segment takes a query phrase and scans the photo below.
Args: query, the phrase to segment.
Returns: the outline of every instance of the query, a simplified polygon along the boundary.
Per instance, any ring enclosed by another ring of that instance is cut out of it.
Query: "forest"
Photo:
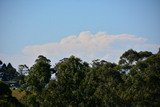
[[[132,49],[129,49],[122,54],[119,59],[119,63],[112,63],[105,60],[101,60],[97,59],[89,63],[82,60],[73,55],[68,58],[63,58],[57,63],[53,66],[51,65],[51,61],[44,56],[43,55],[39,55],[34,64],[30,68],[25,65],[19,65],[18,70],[13,67],[11,63],[7,64],[3,63],[3,61],[0,61],[0,107],[159,107],[160,105],[160,48],[157,53],[153,53],[148,51],[140,51],[138,52]],[[51,78],[54,73],[55,77]]]

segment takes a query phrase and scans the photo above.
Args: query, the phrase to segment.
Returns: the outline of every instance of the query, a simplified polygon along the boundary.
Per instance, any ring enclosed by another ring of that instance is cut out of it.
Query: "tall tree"
[[[2,76],[2,80],[5,81],[9,81],[14,79],[18,76],[18,72],[16,70],[11,64],[12,63],[8,63],[7,67],[5,63],[3,64],[2,65],[0,71],[3,75]]]
[[[123,72],[129,72],[132,67],[139,61],[142,61],[146,59],[152,55],[154,55],[150,52],[146,51],[142,51],[138,52],[132,49],[127,50],[129,51],[124,52],[120,58],[119,63],[119,64],[121,67]]]
[[[36,59],[35,63],[30,69],[29,74],[26,79],[27,84],[30,86],[31,90],[33,90],[37,92],[42,91],[42,90],[49,81],[51,76],[51,72],[50,67],[51,67],[50,62],[50,60],[45,57],[41,55],[37,57],[39,58],[37,59]]]
[[[7,68],[7,73],[6,73],[8,77],[8,80],[11,80],[17,77],[18,76],[18,72],[16,70],[11,64],[12,63],[8,63]]]
[[[56,80],[52,80],[49,84],[46,93],[47,96],[44,98],[47,98],[43,101],[45,101],[45,104],[49,104],[51,106],[55,106],[55,104],[58,106],[78,106],[82,99],[81,95],[81,91],[79,90],[80,86],[82,83],[85,77],[85,75],[89,66],[88,67],[88,63],[84,62],[83,63],[80,59],[73,56],[70,56],[72,57],[62,59],[58,64],[57,63],[55,67],[56,73]]]
[[[125,83],[126,91],[124,91],[124,99],[128,102],[129,102],[134,106],[143,106],[148,107],[155,106],[155,107],[160,105],[160,70],[160,55],[158,54],[157,54],[149,57],[145,60],[137,63],[131,70],[126,79]]]
[[[101,106],[107,107],[108,106],[121,106],[122,104],[121,98],[119,96],[119,92],[120,86],[123,81],[122,81],[120,72],[116,69],[116,64],[112,63],[103,60],[101,61],[97,60],[95,61],[94,59],[90,72],[87,73],[85,80],[83,83],[82,88],[83,97],[84,99],[82,104],[84,105],[82,106],[90,106],[94,107]]]

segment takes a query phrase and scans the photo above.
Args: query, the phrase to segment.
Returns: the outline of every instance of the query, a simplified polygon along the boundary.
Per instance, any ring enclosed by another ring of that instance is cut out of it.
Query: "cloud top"
[[[111,35],[104,32],[98,32],[94,34],[88,31],[83,32],[79,33],[79,35],[68,36],[64,38],[57,42],[50,43],[38,45],[32,45],[24,47],[24,48],[20,54],[16,55],[8,55],[1,53],[0,52],[0,57],[2,61],[6,62],[10,62],[16,67],[21,64],[27,64],[28,66],[32,66],[34,62],[38,55],[43,55],[52,60],[52,64],[58,63],[57,62],[63,58],[68,57],[71,55],[75,55],[76,57],[80,57],[81,59],[89,62],[95,59],[102,59],[113,62],[118,62],[120,56],[127,50],[131,48],[137,51],[143,51],[145,50],[153,52],[157,52],[160,45],[158,44],[152,44],[148,43],[147,39],[127,34]]]
[[[96,58],[105,58],[105,59],[110,61],[114,61],[119,57],[121,53],[130,48],[141,50],[144,50],[148,48],[149,47],[156,48],[160,45],[155,45],[147,44],[146,40],[145,38],[137,37],[133,35],[126,34],[114,35],[110,35],[104,32],[99,32],[95,34],[90,33],[92,32],[86,31],[85,32],[81,32],[79,35],[69,36],[64,38],[58,42],[51,43],[39,45],[26,46],[23,50],[23,52],[25,55],[36,56],[41,54],[47,56],[49,56],[55,58],[60,58],[69,57],[70,55],[74,55],[88,61],[88,60],[92,60]]]

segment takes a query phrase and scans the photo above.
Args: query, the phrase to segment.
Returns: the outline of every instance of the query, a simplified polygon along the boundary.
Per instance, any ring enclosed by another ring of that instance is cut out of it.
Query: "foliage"
[[[144,60],[152,55],[154,55],[150,52],[146,51],[142,51],[138,52],[132,49],[127,50],[129,51],[124,52],[120,58],[119,63],[119,64],[121,67],[122,72],[129,72],[132,67],[139,61],[143,61]]]
[[[1,65],[0,63],[1,66],[0,71],[1,75],[0,78],[2,78],[2,81],[8,81],[13,80],[17,77],[18,77],[19,74],[16,70],[11,64],[12,63],[8,63],[7,67],[6,64],[1,61]]]
[[[36,62],[30,69],[29,74],[26,78],[26,82],[29,86],[27,87],[33,91],[39,92],[42,91],[42,90],[49,81],[51,76],[50,65],[51,67],[50,62],[50,60],[45,57],[41,55],[37,57],[39,58],[35,60],[37,61],[34,62]]]
[[[156,107],[160,106],[160,55],[158,51],[157,55],[147,51],[142,51],[138,52],[132,49],[130,49],[123,53],[120,59],[118,64],[113,63],[103,60],[93,60],[91,64],[89,64],[74,56],[70,56],[69,58],[65,58],[61,60],[56,64],[54,68],[51,69],[50,60],[45,57],[40,55],[33,66],[29,70],[29,75],[25,77],[24,81],[21,86],[24,90],[25,94],[21,96],[22,92],[17,92],[20,94],[21,98],[16,97],[26,106],[33,107],[152,107]],[[6,89],[7,90],[0,91],[1,93],[5,93],[5,95],[11,95],[11,91]],[[50,81],[51,73],[55,73],[56,78]],[[1,63],[3,71],[7,70],[7,66],[5,64]],[[23,71],[24,65],[19,65],[19,71],[21,72]],[[3,85],[0,89],[6,88]]]
[[[91,106],[95,107],[100,106],[121,106],[122,104],[121,98],[119,96],[119,89],[122,82],[123,84],[123,80],[121,79],[121,75],[116,68],[116,64],[105,61],[104,60],[100,61],[96,60],[97,61],[93,61],[93,66],[90,70],[86,76],[85,80],[82,87],[83,97],[84,97],[83,104],[86,106]]]
[[[21,107],[22,106],[16,98],[12,96],[12,92],[6,84],[1,81],[0,82],[0,106],[5,107],[11,107],[9,106],[14,107]]]
[[[130,73],[126,76],[128,76],[126,81],[126,85],[124,86],[127,86],[125,93],[125,99],[133,104],[133,105],[138,106],[149,106],[147,107],[154,106],[159,106],[160,104],[160,69],[160,55],[156,54],[158,55],[153,55],[144,61],[139,62],[132,68]],[[127,83],[130,82],[131,84]]]
[[[45,92],[46,99],[44,99],[45,101],[45,105],[48,101],[48,105],[51,106],[55,105],[60,106],[60,105],[63,106],[68,105],[77,106],[81,101],[82,97],[80,97],[81,92],[80,91],[79,89],[81,84],[82,84],[83,80],[85,77],[85,75],[89,66],[88,65],[86,62],[82,62],[80,59],[73,56],[69,57],[71,58],[66,58],[60,61],[55,67],[57,80],[52,80],[49,84],[47,89]]]

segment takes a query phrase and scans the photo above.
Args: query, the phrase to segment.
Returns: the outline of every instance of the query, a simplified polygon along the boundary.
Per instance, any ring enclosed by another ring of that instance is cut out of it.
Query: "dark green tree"
[[[131,49],[129,49],[129,50],[122,54],[122,56],[120,58],[119,64],[130,64],[130,65],[134,63],[136,61],[138,61],[139,57],[137,52]]]
[[[31,68],[30,67],[29,74],[26,78],[26,83],[30,86],[27,88],[36,92],[41,92],[42,90],[49,81],[51,76],[51,72],[50,68],[51,66],[50,64],[50,60],[45,57],[41,55],[37,57],[39,58],[37,59],[36,59],[35,63]]]
[[[84,99],[82,103],[83,106],[90,106],[95,107],[100,106],[104,107],[111,106],[122,106],[123,104],[123,102],[119,95],[120,87],[123,82],[120,72],[117,70],[116,65],[117,64],[112,63],[102,60],[103,61],[95,60],[94,59],[90,72],[87,73],[85,80],[83,83],[81,91],[83,92],[83,97]]]
[[[131,49],[123,53],[120,59],[119,64],[108,62],[104,60],[94,60],[89,66],[89,64],[74,56],[60,60],[55,66],[54,68],[50,68],[50,62],[47,58],[43,56],[39,56],[34,65],[32,66],[26,79],[28,85],[27,92],[25,100],[27,105],[33,107],[40,107],[38,106],[47,107],[107,107],[158,107],[160,104],[160,59],[160,53],[154,54],[147,51],[142,51],[138,52]],[[55,80],[50,80],[51,71],[56,74]],[[128,71],[127,73],[123,73],[122,71]]]
[[[147,59],[149,56],[154,55],[150,52],[146,51],[142,51],[138,52],[132,49],[127,50],[129,51],[124,52],[120,58],[119,62],[119,66],[120,65],[122,69],[121,68],[122,72],[129,72],[132,67],[139,61],[141,61]]]
[[[1,81],[0,82],[0,106],[3,107],[21,107],[22,106],[16,98],[12,96],[12,92],[8,86],[4,83]]]
[[[11,64],[10,62],[7,66],[6,66],[5,62],[4,64],[0,64],[2,65],[0,70],[2,77],[3,82],[4,81],[8,81],[13,80],[18,76],[18,72],[16,70]]]
[[[7,68],[7,70],[5,74],[7,75],[8,80],[12,80],[18,76],[18,72],[16,70],[11,64],[12,63],[8,63]]]
[[[143,106],[148,107],[155,106],[155,107],[160,105],[160,85],[160,55],[158,54],[154,55],[153,55],[147,58],[146,60],[138,62],[131,70],[126,79],[125,83],[126,91],[124,91],[124,99],[128,102],[134,106]]]
[[[0,59],[0,65],[4,64],[3,63]]]
[[[59,63],[57,63],[55,67],[56,73],[56,80],[53,80],[49,83],[48,88],[45,95],[47,95],[48,96],[44,97],[48,99],[44,101],[48,101],[44,104],[47,104],[51,106],[78,106],[78,105],[82,100],[81,92],[79,89],[81,84],[82,84],[85,77],[85,75],[89,66],[86,62],[82,62],[80,59],[73,56],[70,56],[72,57],[62,59]]]
[[[137,54],[139,54],[139,61],[140,61],[144,60],[153,55],[152,52],[145,51],[141,51]]]

